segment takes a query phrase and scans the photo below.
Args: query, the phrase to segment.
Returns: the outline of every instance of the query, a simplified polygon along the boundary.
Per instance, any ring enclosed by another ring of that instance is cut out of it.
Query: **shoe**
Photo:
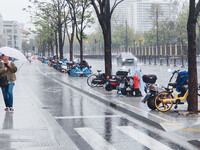
[[[7,107],[3,110],[8,111],[9,111],[9,107]]]
[[[10,112],[14,112],[14,109],[11,107],[9,108]]]

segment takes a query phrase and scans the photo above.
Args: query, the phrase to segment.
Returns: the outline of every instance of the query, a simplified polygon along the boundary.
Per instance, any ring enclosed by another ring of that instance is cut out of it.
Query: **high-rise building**
[[[5,42],[4,40],[4,45],[10,47],[18,49],[21,49],[21,39],[20,41],[21,37],[20,37],[21,35],[19,25],[17,21],[3,21],[3,28],[4,38]]]
[[[153,18],[151,11],[151,9],[153,5],[154,4],[158,5],[160,9],[158,13],[159,13],[158,17],[158,21],[160,21],[166,19],[169,21],[171,21],[175,19],[176,17],[176,13],[174,13],[175,9],[176,9],[171,0],[126,0],[121,3],[118,6],[114,12],[113,17],[114,15],[114,20],[117,24],[118,25],[123,24],[127,21],[130,28],[134,29],[136,31],[143,32],[151,30],[153,26],[153,22],[154,22],[152,18]],[[113,1],[115,0],[111,0],[111,3],[115,2]]]
[[[112,20],[112,24],[114,24],[118,26],[119,25],[125,25],[128,18],[127,19],[128,15],[128,10],[129,4],[133,1],[135,0],[125,0],[123,1],[115,8],[112,18],[113,18]],[[114,5],[115,0],[111,0],[110,3],[112,9],[113,3]]]

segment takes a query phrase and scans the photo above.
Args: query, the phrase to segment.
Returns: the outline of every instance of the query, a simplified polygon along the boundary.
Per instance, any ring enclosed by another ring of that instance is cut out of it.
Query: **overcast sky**
[[[29,0],[0,0],[0,13],[2,16],[4,21],[5,20],[14,20],[20,23],[24,23],[25,24],[25,28],[27,28],[31,27],[30,23],[27,22],[30,22],[29,14],[21,9],[26,8],[29,4]]]

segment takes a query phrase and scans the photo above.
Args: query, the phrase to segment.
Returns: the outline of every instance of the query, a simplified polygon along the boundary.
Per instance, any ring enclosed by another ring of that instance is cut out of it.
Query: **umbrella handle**
[[[17,69],[19,72],[20,68],[24,65],[24,63]]]

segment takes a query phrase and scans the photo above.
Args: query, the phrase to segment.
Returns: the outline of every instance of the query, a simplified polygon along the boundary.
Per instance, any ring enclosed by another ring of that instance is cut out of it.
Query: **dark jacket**
[[[16,75],[15,74],[17,70],[17,68],[13,62],[9,62],[10,64],[10,66],[6,72],[4,69],[5,67],[3,62],[0,61],[0,76],[8,76],[8,81],[11,83],[15,81],[16,79]]]

